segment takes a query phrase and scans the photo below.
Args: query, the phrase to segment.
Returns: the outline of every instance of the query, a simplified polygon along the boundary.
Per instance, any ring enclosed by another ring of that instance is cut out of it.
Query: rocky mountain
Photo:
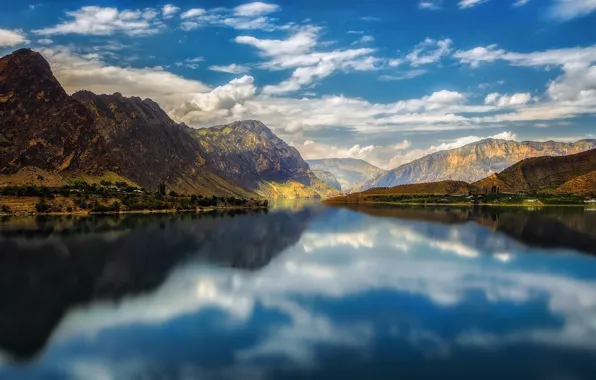
[[[302,198],[327,197],[339,194],[337,190],[331,188],[313,174],[308,165],[302,158],[297,150],[280,139],[266,126],[261,121],[247,120],[215,127],[195,130],[188,128],[201,146],[201,152],[207,163],[207,167],[223,177],[231,180],[247,189],[269,198]]]
[[[323,170],[318,170],[314,169],[312,170],[316,177],[320,179],[324,182],[329,186],[337,190],[341,190],[341,184],[337,179],[331,172]]]
[[[0,59],[0,173],[6,175],[14,174],[27,167],[35,167],[49,171],[73,171],[84,170],[90,172],[100,172],[104,165],[104,140],[94,121],[94,115],[82,104],[68,95],[53,75],[48,63],[40,54],[28,49],[22,49]]]
[[[557,188],[556,193],[563,194],[577,194],[596,197],[596,170],[589,173],[572,179],[566,182],[562,185]]]
[[[596,148],[588,151],[567,156],[553,157],[541,157],[525,159],[501,172],[490,176],[473,184],[478,188],[497,186],[504,192],[523,193],[530,193],[542,191],[559,191],[569,193],[586,193],[585,184],[589,185],[592,174],[596,169]],[[573,188],[584,184],[581,189]]]
[[[341,190],[347,191],[356,186],[368,181],[376,178],[385,173],[386,171],[375,166],[361,159],[347,158],[333,158],[329,159],[324,159],[306,160],[312,170],[320,170],[329,172],[338,180],[341,185]]]
[[[197,131],[175,122],[152,100],[135,97],[127,98],[118,93],[110,95],[97,95],[88,91],[81,91],[69,96],[53,75],[50,66],[40,54],[26,48],[0,59],[0,186],[11,184],[20,185],[33,183],[38,185],[57,186],[79,180],[98,182],[103,179],[114,181],[123,181],[150,189],[157,189],[160,183],[166,183],[168,189],[187,194],[218,195],[249,197],[260,195],[267,197],[324,197],[338,193],[314,175],[297,151],[286,144],[260,122],[249,121]]]
[[[414,183],[432,182],[446,180],[456,180],[470,182],[474,182],[501,171],[522,160],[527,158],[545,156],[560,156],[573,154],[596,148],[596,140],[584,140],[573,143],[566,143],[550,141],[544,142],[533,142],[529,141],[521,142],[493,139],[486,139],[460,148],[434,153],[392,170],[362,185],[359,190],[364,190],[374,187],[391,187],[403,184]]]

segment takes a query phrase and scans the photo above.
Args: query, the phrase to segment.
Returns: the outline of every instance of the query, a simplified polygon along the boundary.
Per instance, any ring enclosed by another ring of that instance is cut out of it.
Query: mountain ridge
[[[345,191],[349,191],[354,187],[374,178],[386,172],[386,171],[371,164],[365,160],[353,158],[329,158],[327,159],[312,159],[306,161],[313,170],[321,170],[331,173],[341,185],[341,190]]]
[[[358,188],[359,192],[373,187],[391,187],[404,184],[442,181],[447,180],[463,181],[472,183],[505,169],[526,158],[537,157],[548,155],[553,156],[569,155],[596,148],[596,140],[585,139],[572,143],[549,141],[543,142],[525,141],[519,142],[515,141],[490,138],[468,144],[459,148],[436,152],[395,168],[364,184]]]

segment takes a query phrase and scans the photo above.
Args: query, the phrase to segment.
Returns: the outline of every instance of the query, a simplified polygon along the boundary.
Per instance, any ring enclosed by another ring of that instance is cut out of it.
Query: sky
[[[260,2],[203,0],[162,2],[138,0],[11,2],[2,0],[0,16],[0,55],[4,55],[24,46],[40,52],[50,63],[56,77],[69,93],[84,89],[99,93],[117,93],[156,100],[174,120],[199,129],[243,119],[261,120],[288,143],[296,147],[305,159],[336,157],[359,157],[383,168],[392,168],[438,150],[453,148],[488,137],[517,140],[570,141],[596,137],[596,0],[283,0]]]

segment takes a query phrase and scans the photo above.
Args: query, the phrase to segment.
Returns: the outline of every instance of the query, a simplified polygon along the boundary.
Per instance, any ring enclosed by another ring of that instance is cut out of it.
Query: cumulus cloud
[[[569,20],[578,17],[584,16],[596,11],[596,0],[554,0],[554,3],[551,8],[550,13],[552,17],[562,20]]]
[[[11,47],[26,43],[29,41],[26,38],[24,33],[20,30],[16,30],[0,29],[0,47]]]
[[[223,120],[229,117],[237,119],[243,119],[242,115],[245,111],[245,107],[243,103],[254,96],[256,92],[256,88],[254,84],[254,78],[250,76],[244,76],[244,77],[233,80],[227,84],[216,88],[208,92],[195,94],[193,98],[187,101],[182,105],[172,110],[172,114],[179,120],[189,123],[197,121],[208,124],[218,120]]]
[[[462,9],[471,8],[486,2],[489,0],[461,0],[458,4],[459,8]]]
[[[174,5],[170,4],[167,4],[162,7],[162,14],[165,19],[171,18],[180,11],[180,8]]]
[[[259,16],[272,13],[277,11],[281,8],[277,5],[273,4],[269,4],[261,2],[254,2],[246,4],[234,8],[235,15],[239,16],[248,17],[252,17]]]
[[[213,71],[228,73],[233,74],[238,74],[245,73],[249,71],[249,68],[245,66],[236,64],[231,64],[229,65],[213,65],[208,68]]]
[[[185,19],[192,18],[202,16],[206,14],[206,10],[201,8],[193,8],[184,12],[179,16],[183,19]]]
[[[408,54],[406,58],[413,67],[429,64],[436,63],[439,61],[450,52],[453,41],[450,39],[439,40],[437,41],[427,37],[424,41],[417,45],[412,52]]]
[[[495,105],[501,107],[515,106],[522,105],[529,103],[532,99],[531,93],[520,93],[514,94],[510,96],[506,95],[502,95],[498,93],[492,93],[486,96],[484,103],[490,105]]]
[[[352,43],[352,45],[363,44],[367,44],[375,41],[375,37],[369,35],[365,35],[360,38]]]
[[[116,8],[92,6],[85,6],[78,10],[65,13],[70,20],[64,22],[53,27],[35,30],[34,33],[42,35],[79,34],[88,35],[111,35],[117,33],[121,33],[133,36],[143,36],[155,34],[165,27],[157,18],[158,12],[153,9],[125,10],[120,11]]]

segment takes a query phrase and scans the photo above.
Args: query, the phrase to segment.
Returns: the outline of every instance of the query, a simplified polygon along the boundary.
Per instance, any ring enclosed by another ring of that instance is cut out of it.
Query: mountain
[[[340,183],[334,175],[330,172],[329,171],[313,169],[314,170],[312,170],[316,177],[320,179],[324,182],[329,186],[335,189],[340,190],[341,190],[341,185]]]
[[[578,194],[583,195],[596,196],[596,170],[589,173],[575,178],[571,180],[564,183],[563,185],[559,186],[555,192],[561,194]]]
[[[441,181],[446,180],[456,180],[470,182],[474,182],[501,171],[522,160],[527,158],[545,156],[562,156],[582,152],[596,147],[596,140],[584,140],[573,143],[566,143],[550,141],[544,142],[533,142],[529,141],[521,142],[493,139],[486,139],[460,148],[438,152],[426,156],[392,170],[362,185],[359,189],[364,190],[374,187],[391,187],[403,184]]]
[[[231,124],[196,130],[189,129],[201,147],[201,153],[206,160],[207,166],[216,173],[234,182],[247,189],[269,198],[309,198],[334,196],[340,193],[336,190],[331,188],[313,174],[308,165],[302,158],[297,150],[280,139],[266,126],[261,121],[248,120],[235,122]]]
[[[81,102],[94,114],[97,127],[106,143],[106,152],[107,168],[146,188],[155,189],[163,182],[170,188],[180,193],[220,194],[244,196],[251,196],[247,192],[228,182],[206,169],[205,160],[200,154],[200,145],[191,135],[186,127],[175,122],[152,100],[135,97],[127,98],[118,93],[110,95],[97,95],[88,91],[81,91],[73,94],[73,98]]]
[[[315,176],[296,150],[277,137],[262,122],[246,121],[199,131],[175,122],[153,100],[134,97],[127,98],[118,93],[110,95],[97,95],[88,91],[81,91],[69,96],[53,75],[50,66],[40,54],[28,49],[21,49],[0,60],[0,185],[24,185],[33,183],[38,185],[59,186],[79,180],[95,183],[101,180],[122,181],[154,190],[163,182],[169,190],[187,194],[239,196],[246,198],[260,195],[273,198],[324,197],[338,194],[337,190],[331,188]]]
[[[53,75],[49,65],[41,55],[28,49],[22,49],[0,59],[0,174],[13,175],[28,167],[34,167],[49,171],[71,171],[84,170],[90,172],[100,172],[104,164],[104,140],[94,122],[94,115],[82,104],[68,95]]]
[[[338,180],[341,185],[341,190],[345,191],[363,183],[378,177],[386,172],[386,171],[375,166],[361,159],[347,158],[333,158],[329,159],[324,159],[306,160],[312,170],[321,170],[329,172]]]
[[[585,193],[587,189],[585,187],[593,176],[592,172],[596,171],[596,148],[588,151],[567,156],[553,157],[541,157],[525,159],[501,172],[490,176],[473,184],[478,188],[497,186],[504,192],[525,193],[543,191],[553,191],[562,186],[565,193]],[[580,189],[575,189],[574,186],[579,186],[583,184]]]

